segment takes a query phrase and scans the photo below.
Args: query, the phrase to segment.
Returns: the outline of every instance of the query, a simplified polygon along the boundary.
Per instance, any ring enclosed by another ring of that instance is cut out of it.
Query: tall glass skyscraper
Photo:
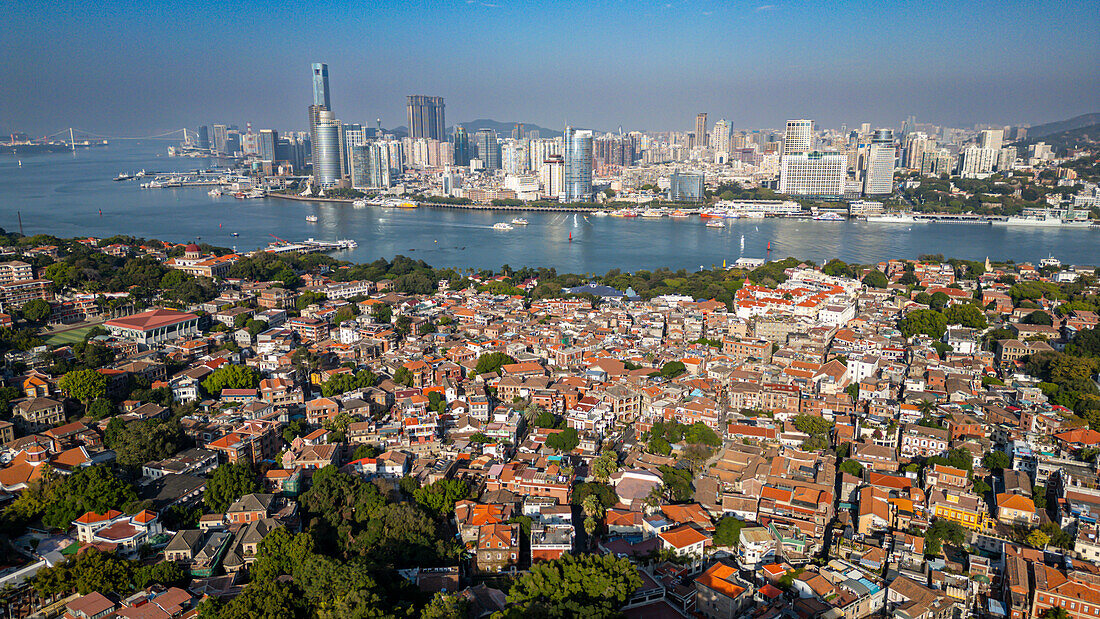
[[[564,200],[568,202],[588,202],[593,200],[592,178],[593,174],[593,133],[589,130],[579,130],[566,126],[563,138],[564,154]]]
[[[327,110],[318,110],[313,133],[313,150],[314,154],[313,169],[314,180],[323,187],[333,187],[341,180],[341,160],[340,123],[332,112]]]
[[[329,89],[328,68],[326,63],[312,63],[313,85],[313,104],[331,110]]]
[[[478,130],[475,135],[475,142],[477,149],[478,159],[482,160],[485,170],[497,170],[501,169],[501,150],[496,131],[492,129],[484,128]]]
[[[445,106],[443,97],[418,95],[408,95],[407,100],[407,120],[410,138],[426,138],[440,140],[445,140]]]
[[[270,129],[262,129],[259,135],[259,143],[260,159],[263,161],[275,161],[276,157],[276,145],[278,141],[278,136],[277,131]]]
[[[464,128],[460,125],[455,127],[453,135],[453,157],[455,166],[468,166],[471,158],[470,151],[470,143],[469,136]]]

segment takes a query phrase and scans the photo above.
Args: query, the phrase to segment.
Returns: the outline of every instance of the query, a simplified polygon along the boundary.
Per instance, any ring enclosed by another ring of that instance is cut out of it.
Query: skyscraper
[[[707,113],[703,112],[696,115],[694,135],[695,136],[694,147],[703,147],[707,146]]]
[[[566,126],[563,137],[564,155],[564,201],[569,202],[587,202],[592,200],[593,196],[592,182],[593,168],[593,133],[589,130],[579,130]]]
[[[276,145],[278,141],[278,135],[276,131],[271,129],[262,129],[259,135],[259,152],[261,161],[276,161]]]
[[[869,196],[874,195],[890,195],[893,191],[893,176],[896,158],[893,131],[879,129],[873,134],[866,161],[866,170],[864,178],[864,194]]]
[[[408,95],[407,100],[407,120],[410,138],[429,138],[439,140],[445,140],[445,106],[443,97],[418,95]]]
[[[781,158],[779,192],[784,194],[833,199],[839,198],[843,195],[847,164],[847,157],[839,153],[810,152],[786,155]]]
[[[329,91],[328,68],[326,63],[313,63],[312,66],[313,79],[312,77],[313,93],[313,105],[322,106],[326,109],[331,110],[330,96]]]
[[[711,143],[716,153],[729,153],[731,149],[731,141],[730,124],[724,118],[715,123],[712,133]]]
[[[215,152],[223,154],[227,153],[228,129],[226,125],[222,124],[213,125],[214,142],[213,147]]]
[[[195,146],[200,149],[210,149],[209,129],[207,125],[202,125],[197,128],[196,134],[197,133]]]
[[[313,155],[313,173],[314,179],[321,187],[333,187],[341,180],[341,159],[340,124],[331,110],[318,110],[312,133]],[[311,106],[311,110],[315,108],[320,106]]]
[[[1001,150],[1003,143],[1004,133],[1004,129],[989,129],[980,131],[979,140],[979,147],[985,149]]]
[[[497,170],[501,169],[501,150],[496,131],[488,128],[478,129],[475,135],[475,143],[477,150],[478,159],[482,161],[484,169],[489,170]]]
[[[813,120],[800,119],[787,121],[782,153],[784,156],[802,153],[809,153],[813,148]]]
[[[459,166],[468,166],[471,158],[470,149],[470,140],[465,128],[460,125],[455,127],[452,138],[453,142],[453,151],[454,165]]]

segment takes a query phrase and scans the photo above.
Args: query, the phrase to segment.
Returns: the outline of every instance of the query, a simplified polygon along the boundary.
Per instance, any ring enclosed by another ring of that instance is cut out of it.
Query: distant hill
[[[487,119],[479,119],[471,121],[459,123],[471,135],[479,129],[486,128],[495,130],[502,136],[510,136],[513,128],[517,121],[508,122],[504,122]],[[538,130],[541,138],[551,138],[561,136],[563,131],[541,127],[532,123],[523,123],[524,131]],[[448,135],[453,131],[453,127],[447,127]]]
[[[1086,146],[1100,144],[1100,121],[1091,125],[1034,137],[1029,134],[1027,139],[1017,143],[1017,147],[1025,147],[1041,141],[1049,144],[1054,152],[1059,155],[1063,155],[1069,150],[1077,149]]]
[[[1027,129],[1027,136],[1028,140],[1049,135],[1071,131],[1100,124],[1100,112],[1082,115],[1061,121],[1057,121],[1034,126]]]

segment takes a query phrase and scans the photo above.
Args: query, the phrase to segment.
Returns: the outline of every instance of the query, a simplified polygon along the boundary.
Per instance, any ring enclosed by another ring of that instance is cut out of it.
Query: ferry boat
[[[398,208],[404,208],[409,209],[418,208],[419,204],[414,202],[408,201],[402,201],[395,205]]]
[[[593,213],[596,216],[604,217],[609,216],[608,212],[604,210],[598,210]]]
[[[515,225],[524,226],[528,225],[529,221],[524,218],[521,218],[517,217],[517,218],[512,219],[511,224]]]
[[[912,214],[902,213],[898,213],[896,214],[886,214],[875,216],[868,216],[866,220],[870,223],[898,223],[909,224],[917,222],[915,218]]]
[[[266,194],[264,190],[257,188],[251,190],[247,193],[245,197],[250,199],[263,198]]]
[[[673,211],[669,214],[669,217],[674,218],[686,218],[690,216],[690,214],[682,210],[678,209]]]
[[[307,215],[305,218],[306,221],[311,223],[315,223],[317,222],[319,218],[315,215]]]
[[[1062,263],[1059,259],[1055,258],[1052,255],[1047,258],[1042,259],[1038,262],[1040,267],[1047,267],[1060,268]]]
[[[514,226],[506,222],[498,222],[492,226],[492,229],[497,230],[513,230]]]
[[[728,213],[726,211],[719,209],[714,209],[710,210],[705,210],[700,213],[701,218],[722,218],[726,217]]]
[[[239,237],[240,235],[240,233],[238,232],[233,232],[232,231],[231,236],[235,237]]]
[[[212,197],[219,197],[223,195],[223,193],[220,188],[215,188],[208,191],[208,195]]]
[[[660,218],[665,216],[664,209],[652,208],[651,209],[647,209],[642,212],[641,216],[645,218]]]
[[[130,180],[134,178],[134,176],[130,174],[124,172],[120,172],[113,180],[117,182],[122,181]]]
[[[844,221],[844,218],[840,215],[836,213],[831,212],[827,212],[816,215],[812,218],[816,221]]]
[[[723,228],[726,226],[722,221],[717,220],[711,221],[706,223],[705,226],[709,228]]]
[[[368,203],[366,199],[361,198],[353,201],[351,206],[358,208],[366,207]]]

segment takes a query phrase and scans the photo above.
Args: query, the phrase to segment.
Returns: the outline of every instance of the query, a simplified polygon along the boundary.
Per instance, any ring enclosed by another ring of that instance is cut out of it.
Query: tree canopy
[[[590,554],[578,556],[566,554],[559,559],[535,564],[530,571],[519,576],[508,591],[508,601],[513,607],[507,616],[524,617],[532,614],[544,616],[609,617],[614,615],[642,582],[630,560],[607,555]]]
[[[206,506],[215,513],[225,512],[233,502],[245,495],[259,491],[260,487],[255,474],[250,465],[246,463],[227,463],[219,466],[215,469],[207,483],[204,499]]]

